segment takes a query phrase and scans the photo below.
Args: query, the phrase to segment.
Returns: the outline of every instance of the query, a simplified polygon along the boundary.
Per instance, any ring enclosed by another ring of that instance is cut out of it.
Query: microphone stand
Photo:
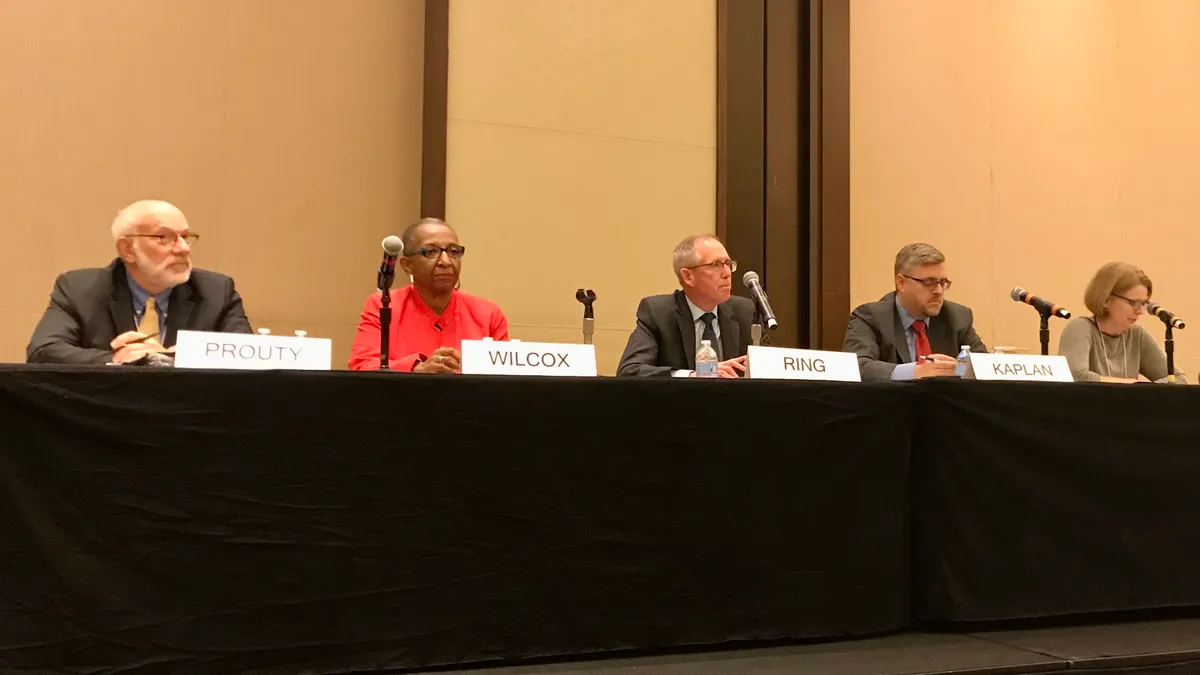
[[[577,289],[576,299],[584,305],[584,311],[582,328],[583,334],[583,343],[588,345],[593,344],[594,322],[594,315],[593,304],[596,298],[596,293],[592,290]]]
[[[381,293],[380,324],[381,343],[380,348],[380,370],[389,370],[389,351],[391,318],[390,291],[394,277],[394,268],[390,268],[385,264],[381,266],[377,284]]]
[[[751,328],[752,346],[761,346],[761,342],[763,330],[762,314],[757,302],[755,302],[755,309],[753,322]]]
[[[1167,380],[1168,383],[1175,383],[1174,352],[1173,326],[1168,322],[1166,326],[1165,345],[1165,350],[1167,362],[1167,371],[1168,369]]]
[[[1048,311],[1039,311],[1040,319],[1040,328],[1039,333],[1041,349],[1041,355],[1046,356],[1049,352],[1049,343],[1050,339],[1049,322],[1051,315]]]

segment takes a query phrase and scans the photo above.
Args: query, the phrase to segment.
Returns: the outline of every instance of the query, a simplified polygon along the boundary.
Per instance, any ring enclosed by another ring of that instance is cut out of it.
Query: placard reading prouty
[[[206,369],[274,370],[331,370],[331,340],[322,338],[188,331],[178,331],[175,348],[175,366],[179,368]]]

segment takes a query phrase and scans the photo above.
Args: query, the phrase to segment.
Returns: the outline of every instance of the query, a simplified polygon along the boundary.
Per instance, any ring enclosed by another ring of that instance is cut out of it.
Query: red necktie
[[[928,356],[932,354],[931,346],[926,331],[927,326],[924,320],[917,320],[911,325],[916,337],[916,355],[919,357],[924,356]]]

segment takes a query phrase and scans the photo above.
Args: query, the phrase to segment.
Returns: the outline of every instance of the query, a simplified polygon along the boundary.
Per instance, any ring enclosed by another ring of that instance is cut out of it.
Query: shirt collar
[[[704,314],[709,313],[700,308],[688,298],[685,293],[685,299],[690,309],[693,318],[693,322],[699,322]],[[717,313],[717,308],[714,308],[711,313],[716,317]]]
[[[918,320],[906,311],[900,302],[898,296],[896,296],[895,301],[896,308],[901,320],[902,326],[905,331],[907,331],[911,328],[912,324]],[[929,319],[925,319],[926,325],[928,328]]]
[[[427,305],[416,289],[415,285],[410,284],[405,288],[409,288],[409,296],[413,305],[417,307],[419,312],[425,316],[426,320],[431,325],[437,324],[443,328],[447,327],[454,322],[455,313],[459,293],[456,289],[451,292],[451,298],[442,314],[439,316]]]
[[[141,314],[145,307],[147,299],[152,295],[136,282],[126,267],[126,276],[131,293],[136,314]],[[157,311],[161,314],[166,314],[170,296],[173,288],[169,288],[164,291],[154,295]]]

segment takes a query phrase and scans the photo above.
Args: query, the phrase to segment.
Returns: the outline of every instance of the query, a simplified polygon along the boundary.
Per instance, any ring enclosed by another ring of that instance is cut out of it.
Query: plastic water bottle
[[[964,377],[969,364],[970,346],[968,345],[962,345],[956,359],[955,375],[959,377]]]
[[[709,340],[702,340],[701,345],[696,355],[696,377],[714,378],[718,377],[717,371],[718,357]]]

